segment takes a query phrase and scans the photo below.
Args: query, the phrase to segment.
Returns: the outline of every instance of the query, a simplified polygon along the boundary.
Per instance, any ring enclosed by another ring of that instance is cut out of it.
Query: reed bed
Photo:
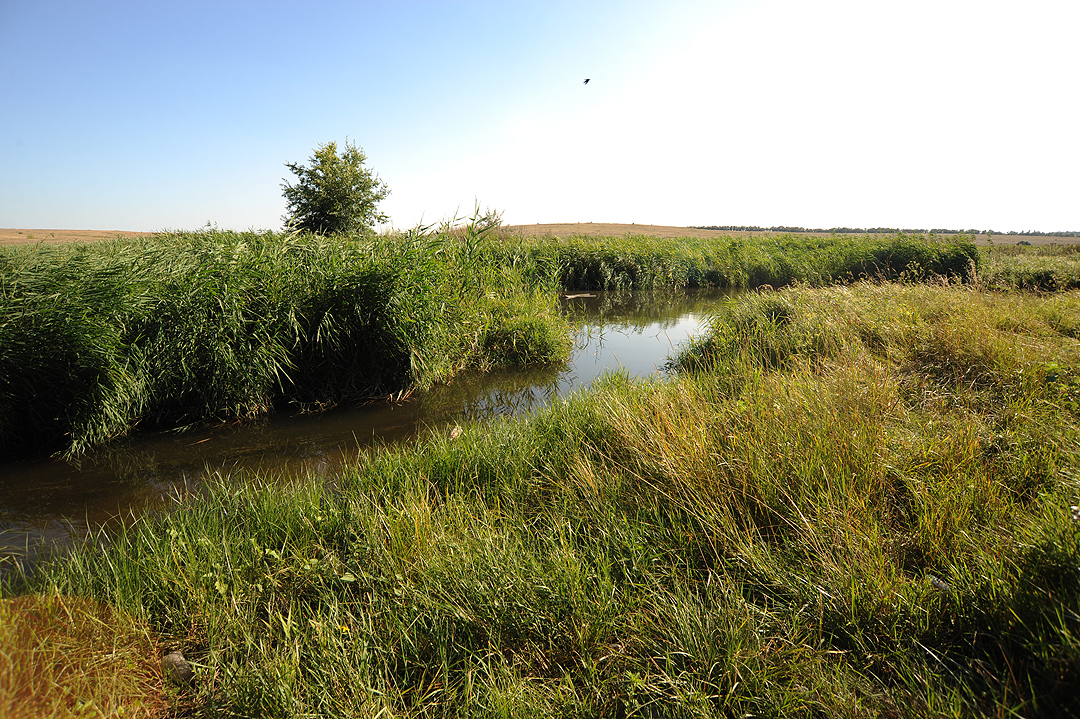
[[[987,260],[982,280],[986,286],[1001,289],[1021,289],[1045,292],[1053,292],[1080,289],[1080,245],[1023,246],[1019,245],[996,245],[986,250]]]
[[[647,236],[603,237],[532,237],[503,233],[491,247],[496,262],[529,267],[537,275],[552,276],[566,289],[667,289],[687,287],[722,287],[751,288],[766,285],[777,287],[797,283],[817,286],[868,278],[879,279],[946,277],[969,282],[983,264],[983,256],[967,236],[879,235],[836,235],[825,237],[790,234],[766,235],[754,238],[659,238]]]
[[[199,497],[177,498],[184,510],[141,520],[107,541],[89,542],[27,577],[20,591],[89,597],[132,615],[193,660],[197,681],[173,700],[196,716],[491,716],[508,717],[919,716],[1064,716],[1080,714],[1080,530],[1080,294],[997,293],[969,286],[858,283],[849,286],[741,295],[719,309],[709,334],[673,360],[679,376],[664,382],[634,382],[618,375],[525,418],[466,427],[409,447],[379,450],[332,476],[312,476],[283,486],[266,478],[220,475]]]
[[[488,229],[470,224],[461,233],[417,231],[386,237],[335,237],[204,231],[92,244],[22,246],[0,250],[0,456],[56,450],[72,455],[140,427],[175,427],[210,421],[225,422],[251,418],[282,407],[317,409],[338,403],[400,394],[450,378],[463,367],[562,361],[570,349],[569,331],[558,312],[553,285],[506,268],[480,264],[477,249]]]
[[[557,318],[556,289],[672,289],[694,287],[818,286],[867,278],[918,281],[939,277],[991,287],[1066,290],[1080,285],[1076,256],[1045,248],[995,248],[989,259],[964,237],[767,235],[759,238],[667,239],[640,236],[560,239],[501,234],[489,218],[475,218],[465,225],[382,236],[325,237],[207,231],[89,244],[21,246],[0,250],[0,456],[57,452],[72,456],[138,428],[163,428],[248,419],[285,407],[310,411],[343,402],[404,393],[448,379],[463,367],[557,362],[567,355],[569,326]]]

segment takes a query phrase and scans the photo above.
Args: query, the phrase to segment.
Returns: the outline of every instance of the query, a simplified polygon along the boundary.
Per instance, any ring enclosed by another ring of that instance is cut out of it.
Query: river
[[[563,309],[575,328],[575,345],[570,359],[562,365],[459,375],[451,383],[415,394],[405,401],[339,408],[315,415],[275,415],[253,422],[188,431],[136,435],[96,451],[73,463],[55,458],[0,464],[0,576],[16,557],[32,557],[44,547],[64,545],[114,521],[134,516],[195,488],[210,472],[233,473],[246,470],[271,475],[315,474],[350,461],[372,445],[410,441],[448,425],[528,412],[558,397],[588,386],[606,371],[623,371],[634,377],[659,377],[667,357],[690,336],[702,332],[708,311],[728,293],[721,291],[690,290],[671,293],[590,293],[562,298]]]

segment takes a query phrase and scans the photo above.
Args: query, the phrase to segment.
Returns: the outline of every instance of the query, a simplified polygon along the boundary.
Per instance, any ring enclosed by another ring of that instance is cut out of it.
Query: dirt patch
[[[126,237],[147,236],[157,234],[149,232],[136,232],[117,230],[80,230],[0,228],[0,245],[22,244],[44,242],[51,243],[74,242],[90,242],[115,239],[119,237]]]

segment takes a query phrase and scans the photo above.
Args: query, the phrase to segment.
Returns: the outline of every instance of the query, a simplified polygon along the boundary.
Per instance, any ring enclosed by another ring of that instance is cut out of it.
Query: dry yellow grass
[[[0,601],[0,715],[6,719],[26,719],[42,717],[121,717],[133,719],[158,716],[165,708],[159,650],[145,627],[105,605],[75,597],[23,596]]]
[[[5,245],[34,243],[39,242],[57,243],[64,242],[90,242],[117,238],[119,236],[126,237],[145,236],[155,234],[148,232],[134,232],[118,230],[77,230],[0,228],[0,246]]]

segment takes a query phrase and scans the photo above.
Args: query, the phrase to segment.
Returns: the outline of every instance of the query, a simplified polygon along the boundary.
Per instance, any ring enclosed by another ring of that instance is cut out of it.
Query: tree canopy
[[[377,205],[390,194],[389,187],[364,165],[367,158],[362,149],[347,141],[339,154],[337,143],[331,141],[318,146],[307,165],[285,162],[286,167],[297,177],[296,183],[283,182],[282,186],[287,212],[283,219],[287,229],[307,231],[325,234],[356,232],[371,228],[378,222],[385,222],[389,217],[378,212]]]

